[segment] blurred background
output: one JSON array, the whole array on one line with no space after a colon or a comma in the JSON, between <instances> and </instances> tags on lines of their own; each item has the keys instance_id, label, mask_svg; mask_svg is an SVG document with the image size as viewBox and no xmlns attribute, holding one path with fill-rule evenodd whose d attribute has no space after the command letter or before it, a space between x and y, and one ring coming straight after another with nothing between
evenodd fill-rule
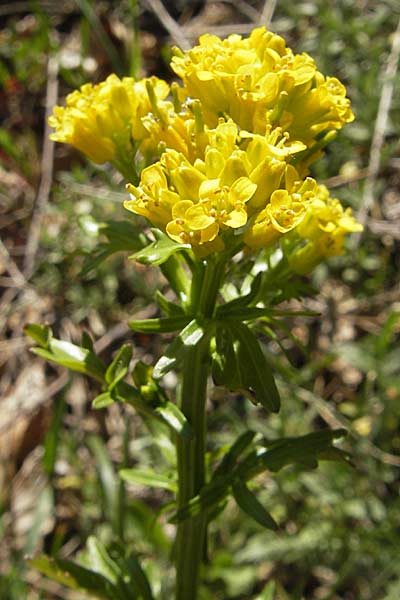
<instances>
[{"instance_id":1,"label":"blurred background","mask_svg":"<svg viewBox=\"0 0 400 600\"><path fill-rule=\"evenodd\" d=\"M83 377L71 375L32 356L21 328L28 322L50 323L58 337L78 342L84 330L96 340L96 349L108 360L123 341L133 341L135 358L151 362L160 355L165 341L128 331L127 320L157 315L152 293L166 284L157 271L128 261L124 255L113 256L82 275L86 256L98 257L106 220L130 219L121 205L125 195L123 179L109 168L94 166L69 147L48 141L47 115L69 92L88 81L99 82L112 72L140 77L155 74L172 81L168 65L171 45L192 46L202 33L246 34L262 23L284 37L295 52L310 52L322 73L338 77L346 86L357 119L341 131L311 172L366 224L363 235L349 240L349 252L316 269L311 281L317 293L305 304L320 317L289 319L275 342L270 342L284 408L270 418L242 398L212 390L208 414L212 454L248 426L271 439L284 435L300 435L322 427L347 427L349 434L344 446L353 455L353 466L325 462L316 472L289 468L274 476L264 475L258 479L262 500L280 525L278 534L263 530L229 503L222 519L213 523L204 599L349 600L398 600L400 596L400 346L400 92L400 8L398 0L297 0L235 0L215 1L103 0L0 2L0 288L0 538L0 600L81 599L83 594L68 591L29 568L24 557L43 552L75 560L91 532L106 542L113 538L118 511L124 510L127 540L133 540L157 589L172 576L167 570L171 532L164 516L153 518L170 498L168 493L129 485L123 508L116 501L120 465L164 465L165 457L133 412L116 405L94 412L90 402L100 391Z\"/></svg>"}]
</instances>

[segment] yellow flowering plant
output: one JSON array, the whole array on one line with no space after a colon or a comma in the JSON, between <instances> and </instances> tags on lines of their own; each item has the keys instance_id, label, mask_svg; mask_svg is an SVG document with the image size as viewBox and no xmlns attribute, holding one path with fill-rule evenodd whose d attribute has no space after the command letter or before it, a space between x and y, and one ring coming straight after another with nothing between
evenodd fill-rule
<instances>
[{"instance_id":1,"label":"yellow flowering plant","mask_svg":"<svg viewBox=\"0 0 400 600\"><path fill-rule=\"evenodd\" d=\"M338 129L354 119L344 86L335 78L322 76L310 55L292 53L281 37L259 27L247 38L232 34L225 40L209 35L202 36L198 45L186 52L175 49L171 67L182 82L170 85L154 77L140 80L112 75L98 85L87 84L67 97L66 107L55 107L49 122L55 131L51 139L71 144L96 163L109 162L127 178L127 198L124 205L129 212L144 218L142 236L126 244L119 242L116 249L137 249L132 259L144 264L160 267L175 294L174 302L157 292L160 317L129 323L134 332L177 334L153 368L138 362L131 374L132 347L124 344L109 366L96 355L90 343L78 346L55 339L48 328L31 324L26 330L40 345L34 350L42 357L93 377L104 388L93 404L97 409L118 401L131 404L147 423L156 422L167 428L176 447L177 479L168 484L164 475L147 472L147 482L176 492L170 522L177 523L173 554L176 574L175 599L194 600L198 597L209 522L220 513L231 494L240 508L265 527L276 529L275 521L246 484L261 472L292 464L315 464L322 456L342 457L338 449L329 452L342 431L319 431L300 438L280 439L270 445L248 430L219 455L219 463L206 470L206 404L208 379L211 374L215 384L250 398L268 413L280 410L279 392L267 354L253 330L254 323L272 330L281 317L275 307L282 297L299 296L296 286L287 287L328 257L343 253L346 234L362 230L350 211L330 196L328 190L309 176L309 168ZM109 581L111 593L103 589L104 598L155 598L145 571L135 558L137 581L128 595L125 584ZM163 387L163 379L171 370L177 373L180 381L174 398ZM246 274L244 286L240 287L232 274L240 262ZM144 480L133 468L120 472L125 481ZM55 575L45 558L32 563L48 575Z\"/></svg>"}]
</instances>

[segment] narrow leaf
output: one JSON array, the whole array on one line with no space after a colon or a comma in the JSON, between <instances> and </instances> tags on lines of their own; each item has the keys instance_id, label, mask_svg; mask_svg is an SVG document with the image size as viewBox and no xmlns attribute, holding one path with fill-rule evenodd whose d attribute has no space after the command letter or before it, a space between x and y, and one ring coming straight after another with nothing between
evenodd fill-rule
<instances>
[{"instance_id":1,"label":"narrow leaf","mask_svg":"<svg viewBox=\"0 0 400 600\"><path fill-rule=\"evenodd\" d=\"M95 353L91 351L66 341L56 339L52 338L49 343L48 349L38 348L33 348L32 352L50 361L73 370L90 376L101 382L104 382L104 375L105 367L103 362L99 359Z\"/></svg>"},{"instance_id":2,"label":"narrow leaf","mask_svg":"<svg viewBox=\"0 0 400 600\"><path fill-rule=\"evenodd\" d=\"M128 573L136 592L142 600L154 600L154 596L153 596L149 581L146 574L139 561L135 553L131 552L125 560L127 573Z\"/></svg>"},{"instance_id":3,"label":"narrow leaf","mask_svg":"<svg viewBox=\"0 0 400 600\"><path fill-rule=\"evenodd\" d=\"M241 390L244 386L241 381L240 376L240 370L237 355L235 351L233 335L229 328L225 327L221 324L217 324L215 337L216 345L216 350L213 355L212 366L212 375L215 385L219 385L224 386L231 391Z\"/></svg>"},{"instance_id":4,"label":"narrow leaf","mask_svg":"<svg viewBox=\"0 0 400 600\"><path fill-rule=\"evenodd\" d=\"M230 483L229 478L225 478L204 486L198 495L193 497L187 504L180 508L170 517L169 521L172 523L177 523L196 516L204 511L210 511L214 509L218 503L224 500L229 493Z\"/></svg>"},{"instance_id":5,"label":"narrow leaf","mask_svg":"<svg viewBox=\"0 0 400 600\"><path fill-rule=\"evenodd\" d=\"M239 481L235 481L232 487L234 497L239 507L257 522L264 527L268 529L277 530L277 525L274 520L255 496L243 482Z\"/></svg>"},{"instance_id":6,"label":"narrow leaf","mask_svg":"<svg viewBox=\"0 0 400 600\"><path fill-rule=\"evenodd\" d=\"M88 332L84 331L82 333L81 346L86 349L90 351L93 351L93 341L91 337Z\"/></svg>"},{"instance_id":7,"label":"narrow leaf","mask_svg":"<svg viewBox=\"0 0 400 600\"><path fill-rule=\"evenodd\" d=\"M183 414L176 405L171 402L162 401L159 406L154 407L143 400L137 389L123 381L120 381L113 390L113 399L120 401L125 402L133 406L140 415L155 418L167 425L172 431L178 435L188 438L192 436L190 425Z\"/></svg>"},{"instance_id":8,"label":"narrow leaf","mask_svg":"<svg viewBox=\"0 0 400 600\"><path fill-rule=\"evenodd\" d=\"M243 296L241 295L237 298L220 306L217 311L217 316L222 318L223 316L227 316L233 312L248 307L256 298L260 290L262 278L263 273L258 273L253 280L250 289L249 293Z\"/></svg>"},{"instance_id":9,"label":"narrow leaf","mask_svg":"<svg viewBox=\"0 0 400 600\"><path fill-rule=\"evenodd\" d=\"M175 482L166 476L160 475L152 471L147 471L135 469L122 469L118 473L125 482L164 489L169 491L176 492L177 488L176 482Z\"/></svg>"},{"instance_id":10,"label":"narrow leaf","mask_svg":"<svg viewBox=\"0 0 400 600\"><path fill-rule=\"evenodd\" d=\"M155 296L155 298L162 311L169 317L183 316L184 314L182 307L178 304L171 302L157 289Z\"/></svg>"},{"instance_id":11,"label":"narrow leaf","mask_svg":"<svg viewBox=\"0 0 400 600\"><path fill-rule=\"evenodd\" d=\"M168 236L164 235L163 237L157 240L146 247L140 250L128 258L135 260L143 264L149 265L150 264L155 266L160 265L168 260L173 255L176 253L186 249L190 249L190 244L179 244L170 239Z\"/></svg>"},{"instance_id":12,"label":"narrow leaf","mask_svg":"<svg viewBox=\"0 0 400 600\"><path fill-rule=\"evenodd\" d=\"M49 345L50 340L52 336L52 333L50 327L37 324L29 324L24 327L24 333L32 338L37 343L43 348L47 349Z\"/></svg>"},{"instance_id":13,"label":"narrow leaf","mask_svg":"<svg viewBox=\"0 0 400 600\"><path fill-rule=\"evenodd\" d=\"M105 376L106 383L108 383L110 387L110 392L114 386L126 376L132 356L132 346L129 344L124 344L119 350L112 362L107 369Z\"/></svg>"},{"instance_id":14,"label":"narrow leaf","mask_svg":"<svg viewBox=\"0 0 400 600\"><path fill-rule=\"evenodd\" d=\"M48 555L42 555L27 561L29 565L50 579L59 583L71 589L84 591L92 594L97 598L104 598L110 600L121 600L121 599L115 586L103 576L77 564L67 560L50 558Z\"/></svg>"},{"instance_id":15,"label":"narrow leaf","mask_svg":"<svg viewBox=\"0 0 400 600\"><path fill-rule=\"evenodd\" d=\"M237 356L237 361L240 371L240 375L241 381L245 389L253 391L256 399L259 402L269 411L274 412L278 412L280 407L280 400L278 391L271 370L261 349L258 340L247 326L241 323L229 324L235 339L238 343L235 349Z\"/></svg>"},{"instance_id":16,"label":"narrow leaf","mask_svg":"<svg viewBox=\"0 0 400 600\"><path fill-rule=\"evenodd\" d=\"M110 392L107 391L99 395L93 400L92 405L93 409L102 409L107 407L115 402L115 399L111 396Z\"/></svg>"},{"instance_id":17,"label":"narrow leaf","mask_svg":"<svg viewBox=\"0 0 400 600\"><path fill-rule=\"evenodd\" d=\"M144 333L163 333L179 331L183 329L192 319L190 316L183 315L173 317L136 320L132 321L128 324L134 331Z\"/></svg>"},{"instance_id":18,"label":"narrow leaf","mask_svg":"<svg viewBox=\"0 0 400 600\"><path fill-rule=\"evenodd\" d=\"M153 375L154 379L159 379L167 373L178 366L183 357L183 353L187 347L195 346L203 337L205 332L203 327L194 318L181 332L167 348L165 353L156 364L154 368Z\"/></svg>"},{"instance_id":19,"label":"narrow leaf","mask_svg":"<svg viewBox=\"0 0 400 600\"><path fill-rule=\"evenodd\" d=\"M179 435L187 439L191 439L193 436L192 428L184 415L177 405L169 401L168 401L161 404L155 408L155 413L159 415L165 423L167 423L172 430Z\"/></svg>"},{"instance_id":20,"label":"narrow leaf","mask_svg":"<svg viewBox=\"0 0 400 600\"><path fill-rule=\"evenodd\" d=\"M240 455L246 450L253 440L256 432L251 431L247 431L240 435L224 456L218 466L215 470L213 476L213 480L218 477L224 476L231 471Z\"/></svg>"},{"instance_id":21,"label":"narrow leaf","mask_svg":"<svg viewBox=\"0 0 400 600\"><path fill-rule=\"evenodd\" d=\"M94 457L103 499L104 512L117 531L119 505L118 504L118 487L119 481L107 449L102 439L98 436L93 435L88 438L88 445L90 450Z\"/></svg>"},{"instance_id":22,"label":"narrow leaf","mask_svg":"<svg viewBox=\"0 0 400 600\"><path fill-rule=\"evenodd\" d=\"M94 571L100 574L113 583L117 585L119 580L121 577L121 571L119 567L108 554L106 549L102 543L94 536L90 536L87 541L88 557L90 564Z\"/></svg>"}]
</instances>

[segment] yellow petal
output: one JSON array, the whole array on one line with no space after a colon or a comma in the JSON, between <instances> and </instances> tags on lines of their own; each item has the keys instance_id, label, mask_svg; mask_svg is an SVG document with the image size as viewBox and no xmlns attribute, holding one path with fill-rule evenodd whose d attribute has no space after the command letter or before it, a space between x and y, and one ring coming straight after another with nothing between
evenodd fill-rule
<instances>
[{"instance_id":1,"label":"yellow petal","mask_svg":"<svg viewBox=\"0 0 400 600\"><path fill-rule=\"evenodd\" d=\"M207 228L215 222L215 219L208 214L207 213L203 205L194 205L186 211L185 215L188 225L193 231L202 230Z\"/></svg>"},{"instance_id":2,"label":"yellow petal","mask_svg":"<svg viewBox=\"0 0 400 600\"><path fill-rule=\"evenodd\" d=\"M224 220L224 224L232 228L239 228L245 225L247 221L247 213L245 209L240 209L238 208L228 214L228 219Z\"/></svg>"},{"instance_id":3,"label":"yellow petal","mask_svg":"<svg viewBox=\"0 0 400 600\"><path fill-rule=\"evenodd\" d=\"M235 181L230 190L229 197L230 202L235 205L237 202L241 202L246 203L254 194L257 189L257 185L251 181L248 177L241 177Z\"/></svg>"},{"instance_id":4,"label":"yellow petal","mask_svg":"<svg viewBox=\"0 0 400 600\"><path fill-rule=\"evenodd\" d=\"M186 215L186 211L193 206L193 202L189 200L179 200L172 208L172 215L174 219L185 219Z\"/></svg>"}]
</instances>

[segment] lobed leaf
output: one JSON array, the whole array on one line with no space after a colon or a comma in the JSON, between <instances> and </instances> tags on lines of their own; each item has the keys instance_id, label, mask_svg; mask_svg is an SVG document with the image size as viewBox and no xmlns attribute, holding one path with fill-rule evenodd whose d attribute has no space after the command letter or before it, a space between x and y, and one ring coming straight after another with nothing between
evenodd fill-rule
<instances>
[{"instance_id":1,"label":"lobed leaf","mask_svg":"<svg viewBox=\"0 0 400 600\"><path fill-rule=\"evenodd\" d=\"M216 352L213 363L213 373L214 381L219 385L223 384L232 391L241 391L263 405L269 412L278 412L280 407L280 397L270 367L256 337L245 324L234 321L229 321L217 327L216 340Z\"/></svg>"}]
</instances>

